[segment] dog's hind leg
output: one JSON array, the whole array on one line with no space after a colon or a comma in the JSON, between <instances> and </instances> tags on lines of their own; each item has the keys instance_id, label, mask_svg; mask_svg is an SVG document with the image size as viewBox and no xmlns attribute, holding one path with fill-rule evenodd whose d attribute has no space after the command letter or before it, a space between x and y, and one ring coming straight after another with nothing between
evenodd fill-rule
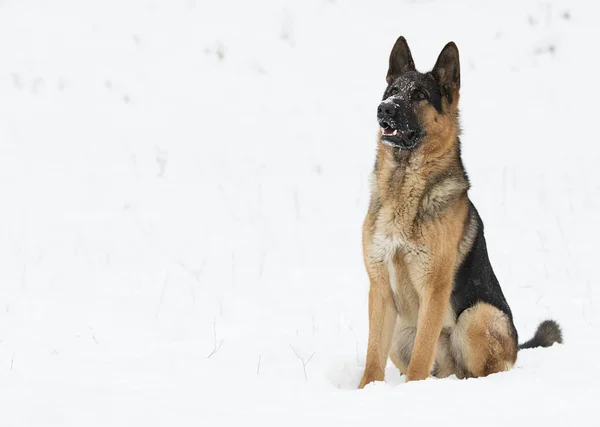
<instances>
[{"instance_id":1,"label":"dog's hind leg","mask_svg":"<svg viewBox=\"0 0 600 427\"><path fill-rule=\"evenodd\" d=\"M448 329L443 329L438 340L436 348L436 354L433 367L431 373L432 376L439 378L445 378L455 373L455 361L452 355L450 340L450 333Z\"/></svg>"},{"instance_id":2,"label":"dog's hind leg","mask_svg":"<svg viewBox=\"0 0 600 427\"><path fill-rule=\"evenodd\" d=\"M517 358L517 342L511 322L507 315L490 304L480 302L461 313L450 337L451 350L457 363L456 372L458 378L473 377L481 377L511 369Z\"/></svg>"},{"instance_id":3,"label":"dog's hind leg","mask_svg":"<svg viewBox=\"0 0 600 427\"><path fill-rule=\"evenodd\" d=\"M390 353L390 359L403 375L407 373L408 365L409 365L416 334L416 327L404 325L400 319L399 319L394 330L392 346Z\"/></svg>"}]
</instances>

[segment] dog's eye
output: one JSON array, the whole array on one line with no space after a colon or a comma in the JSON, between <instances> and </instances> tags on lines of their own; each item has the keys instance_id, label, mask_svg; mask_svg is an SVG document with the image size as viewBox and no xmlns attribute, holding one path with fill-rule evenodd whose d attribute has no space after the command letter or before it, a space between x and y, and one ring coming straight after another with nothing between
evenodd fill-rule
<instances>
[{"instance_id":1,"label":"dog's eye","mask_svg":"<svg viewBox=\"0 0 600 427\"><path fill-rule=\"evenodd\" d=\"M390 91L390 95L396 95L399 91L400 90L396 87L392 87Z\"/></svg>"},{"instance_id":2,"label":"dog's eye","mask_svg":"<svg viewBox=\"0 0 600 427\"><path fill-rule=\"evenodd\" d=\"M427 94L425 91L417 89L413 94L413 99L418 100L424 100L428 98Z\"/></svg>"}]
</instances>

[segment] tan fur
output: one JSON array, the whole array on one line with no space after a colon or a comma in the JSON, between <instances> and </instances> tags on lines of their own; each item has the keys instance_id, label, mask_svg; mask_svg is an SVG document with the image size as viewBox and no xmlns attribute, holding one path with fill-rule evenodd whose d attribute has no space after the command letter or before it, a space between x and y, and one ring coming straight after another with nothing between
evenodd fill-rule
<instances>
[{"instance_id":1,"label":"tan fur","mask_svg":"<svg viewBox=\"0 0 600 427\"><path fill-rule=\"evenodd\" d=\"M437 108L424 97L411 98L411 111L423 132L412 149L391 147L383 143L379 131L376 161L371 182L371 198L368 212L364 221L362 238L364 263L370 280L369 305L369 337L365 370L359 388L373 381L383 380L388 355L408 381L421 380L433 375L444 378L455 373L459 378L483 376L509 369L515 363L517 352L516 338L512 321L500 310L488 304L480 302L462 312L458 318L450 301L456 273L474 245L480 221L471 208L467 193L469 185L460 157L458 110L460 78L457 46L449 42L441 53L432 72L443 95ZM405 38L400 37L392 50L387 79L390 84L394 77L408 69L415 69ZM377 110L385 118L389 110Z\"/></svg>"},{"instance_id":2,"label":"tan fur","mask_svg":"<svg viewBox=\"0 0 600 427\"><path fill-rule=\"evenodd\" d=\"M458 320L449 302L456 270L472 246L477 230L477 224L469 215L467 192L469 185L463 175L456 144L459 131L457 109L459 94L456 87L451 94L452 104L443 99L443 113L439 114L430 104L422 102L417 113L420 122L427 129L427 135L416 148L410 151L394 149L382 144L380 132L376 164L371 183L371 203L363 225L363 250L365 266L370 279L369 306L369 338L366 367L359 389L373 381L383 380L388 355L408 381L425 379L431 374L442 378L454 373L460 377L485 375L510 368L516 358L516 348L510 339L509 324L502 312L486 304L480 304L465 311Z\"/></svg>"},{"instance_id":3,"label":"tan fur","mask_svg":"<svg viewBox=\"0 0 600 427\"><path fill-rule=\"evenodd\" d=\"M479 377L508 370L513 366L516 360L518 350L510 333L509 321L506 315L495 307L485 303L478 303L461 314L454 332L453 341L455 353L464 365L465 371L464 376Z\"/></svg>"},{"instance_id":4,"label":"tan fur","mask_svg":"<svg viewBox=\"0 0 600 427\"><path fill-rule=\"evenodd\" d=\"M380 381L384 379L385 366L389 355L394 325L396 318L396 311L393 298L389 284L387 273L384 269L376 269L369 272L371 283L369 295L369 327L370 331L368 344L366 369L360 387L364 387L368 383L374 381Z\"/></svg>"},{"instance_id":5,"label":"tan fur","mask_svg":"<svg viewBox=\"0 0 600 427\"><path fill-rule=\"evenodd\" d=\"M440 117L431 106L423 107L420 113L422 121L429 123L428 135L420 146L412 152L398 154L380 142L377 157L377 166L372 184L373 202L363 226L363 246L365 265L371 281L370 300L370 330L366 369L360 387L374 380L382 379L392 337L391 330L395 322L388 321L391 311L395 315L399 314L403 323L416 327L411 360L406 368L407 380L428 378L432 368L437 342L444 324L452 324L456 320L448 305L459 248L468 212L468 202L466 196L467 183L462 181L459 175L440 181L438 186L429 189L430 178L452 168L452 164L458 161L454 148L458 130L453 106L444 105L448 113ZM444 198L443 212L438 212L436 200ZM390 275L395 282L390 284Z\"/></svg>"}]
</instances>

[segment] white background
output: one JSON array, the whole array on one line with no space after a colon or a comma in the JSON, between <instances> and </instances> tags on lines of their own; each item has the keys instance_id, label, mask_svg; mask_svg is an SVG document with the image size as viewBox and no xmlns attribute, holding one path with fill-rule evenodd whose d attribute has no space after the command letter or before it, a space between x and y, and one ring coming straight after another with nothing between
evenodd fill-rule
<instances>
[{"instance_id":1,"label":"white background","mask_svg":"<svg viewBox=\"0 0 600 427\"><path fill-rule=\"evenodd\" d=\"M597 417L593 402L600 396L598 254L600 199L598 104L598 5L590 1L297 1L0 1L0 426L137 426L304 425L317 422L343 426L441 422L460 426L588 423ZM541 319L554 318L563 326L565 344L520 352L514 370L479 380L433 379L409 384L389 365L385 381L356 392L366 353L368 280L362 263L361 228L368 201L368 177L374 162L377 126L375 112L384 89L389 51L399 34L406 36L419 71L430 70L443 46L452 39L459 46L462 69L462 154L472 185L470 195L483 217L491 261L512 309L521 342L530 338Z\"/></svg>"}]
</instances>

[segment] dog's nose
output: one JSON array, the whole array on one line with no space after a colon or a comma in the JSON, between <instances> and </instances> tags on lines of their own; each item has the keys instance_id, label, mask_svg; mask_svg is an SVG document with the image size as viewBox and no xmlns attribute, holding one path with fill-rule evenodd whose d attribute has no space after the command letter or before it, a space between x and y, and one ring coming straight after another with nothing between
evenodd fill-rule
<instances>
[{"instance_id":1,"label":"dog's nose","mask_svg":"<svg viewBox=\"0 0 600 427\"><path fill-rule=\"evenodd\" d=\"M384 119L385 118L391 118L395 116L396 112L396 106L394 103L390 102L384 102L379 105L377 112L378 118Z\"/></svg>"}]
</instances>

